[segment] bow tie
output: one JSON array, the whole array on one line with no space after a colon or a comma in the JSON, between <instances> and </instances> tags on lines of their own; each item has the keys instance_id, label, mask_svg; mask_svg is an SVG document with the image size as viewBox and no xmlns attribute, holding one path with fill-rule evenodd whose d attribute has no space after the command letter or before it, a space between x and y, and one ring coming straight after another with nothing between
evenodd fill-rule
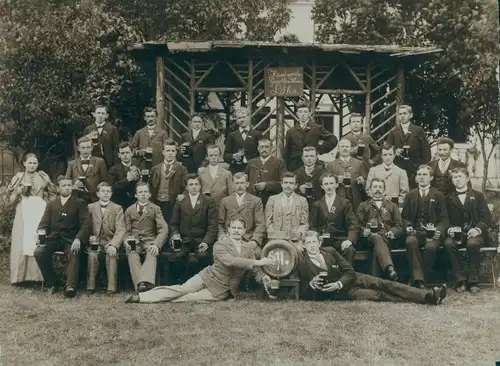
<instances>
[{"instance_id":1,"label":"bow tie","mask_svg":"<svg viewBox=\"0 0 500 366\"><path fill-rule=\"evenodd\" d=\"M104 209L108 207L109 204L104 205L102 204L99 206Z\"/></svg>"},{"instance_id":2,"label":"bow tie","mask_svg":"<svg viewBox=\"0 0 500 366\"><path fill-rule=\"evenodd\" d=\"M81 160L81 164L84 165L89 165L90 163L90 159L86 160Z\"/></svg>"},{"instance_id":3,"label":"bow tie","mask_svg":"<svg viewBox=\"0 0 500 366\"><path fill-rule=\"evenodd\" d=\"M250 129L248 128L244 129L240 129L241 133L248 133Z\"/></svg>"},{"instance_id":4,"label":"bow tie","mask_svg":"<svg viewBox=\"0 0 500 366\"><path fill-rule=\"evenodd\" d=\"M384 166L385 171L390 171L392 168L392 166L388 168L389 167Z\"/></svg>"},{"instance_id":5,"label":"bow tie","mask_svg":"<svg viewBox=\"0 0 500 366\"><path fill-rule=\"evenodd\" d=\"M98 129L102 129L104 125L104 124L100 125L96 125L96 126Z\"/></svg>"},{"instance_id":6,"label":"bow tie","mask_svg":"<svg viewBox=\"0 0 500 366\"><path fill-rule=\"evenodd\" d=\"M467 191L465 191L461 192L457 191L457 195L466 195Z\"/></svg>"}]
</instances>

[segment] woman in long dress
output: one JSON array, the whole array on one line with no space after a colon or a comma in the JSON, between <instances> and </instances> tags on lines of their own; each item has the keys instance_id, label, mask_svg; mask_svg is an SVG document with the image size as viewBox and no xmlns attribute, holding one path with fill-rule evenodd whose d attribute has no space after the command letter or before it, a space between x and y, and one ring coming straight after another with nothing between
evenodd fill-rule
<instances>
[{"instance_id":1,"label":"woman in long dress","mask_svg":"<svg viewBox=\"0 0 500 366\"><path fill-rule=\"evenodd\" d=\"M43 277L33 255L36 245L36 231L46 206L46 201L55 198L56 194L56 187L51 183L50 179L46 173L42 171L37 171L38 164L38 160L35 154L29 154L26 155L23 161L25 171L16 174L7 188L11 194L10 198L11 202L18 202L12 232L12 237L10 261L11 273L11 284L19 284L29 281L42 281Z\"/></svg>"}]
</instances>

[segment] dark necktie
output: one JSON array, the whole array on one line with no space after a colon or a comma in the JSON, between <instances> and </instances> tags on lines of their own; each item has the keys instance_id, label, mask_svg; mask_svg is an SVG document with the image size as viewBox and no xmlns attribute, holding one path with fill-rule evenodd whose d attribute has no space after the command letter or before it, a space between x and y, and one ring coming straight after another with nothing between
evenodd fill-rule
<instances>
[{"instance_id":1,"label":"dark necktie","mask_svg":"<svg viewBox=\"0 0 500 366\"><path fill-rule=\"evenodd\" d=\"M89 165L90 164L90 160L81 160L81 164L84 165Z\"/></svg>"},{"instance_id":2,"label":"dark necktie","mask_svg":"<svg viewBox=\"0 0 500 366\"><path fill-rule=\"evenodd\" d=\"M250 129L243 129L241 133L243 140L246 140L249 130Z\"/></svg>"},{"instance_id":3,"label":"dark necktie","mask_svg":"<svg viewBox=\"0 0 500 366\"><path fill-rule=\"evenodd\" d=\"M108 204L104 205L102 204L100 205L101 209L106 209L108 206Z\"/></svg>"},{"instance_id":4,"label":"dark necktie","mask_svg":"<svg viewBox=\"0 0 500 366\"><path fill-rule=\"evenodd\" d=\"M144 212L144 206L139 205L138 212L139 215L142 216Z\"/></svg>"}]
</instances>

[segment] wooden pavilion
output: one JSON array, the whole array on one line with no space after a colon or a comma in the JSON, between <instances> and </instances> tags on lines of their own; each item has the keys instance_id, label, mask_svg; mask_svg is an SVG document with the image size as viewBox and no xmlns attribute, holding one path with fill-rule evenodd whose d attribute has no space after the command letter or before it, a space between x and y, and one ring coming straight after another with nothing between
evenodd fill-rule
<instances>
[{"instance_id":1,"label":"wooden pavilion","mask_svg":"<svg viewBox=\"0 0 500 366\"><path fill-rule=\"evenodd\" d=\"M280 43L237 41L214 41L209 42L188 42L144 43L133 46L130 51L156 60L156 105L159 123L167 130L172 138L178 138L187 128L187 122L194 112L208 112L225 113L228 122L234 107L245 106L250 112L254 127L265 133L274 132L271 136L275 143L278 157L283 150L286 125L291 126L296 119L294 106L299 99L308 102L317 122L344 135L349 113L358 112L366 115L365 130L379 140L383 139L395 122L397 107L404 101L405 71L416 67L431 55L442 51L438 48L331 44ZM215 111L208 102L211 95L217 97L222 107ZM320 110L319 105L325 101L332 106L329 111Z\"/></svg>"}]
</instances>

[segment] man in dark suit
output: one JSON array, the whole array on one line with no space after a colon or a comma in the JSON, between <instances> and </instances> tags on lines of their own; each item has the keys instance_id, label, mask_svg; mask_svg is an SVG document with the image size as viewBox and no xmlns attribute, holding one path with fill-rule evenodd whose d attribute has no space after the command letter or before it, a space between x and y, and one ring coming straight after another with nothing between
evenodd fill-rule
<instances>
[{"instance_id":1,"label":"man in dark suit","mask_svg":"<svg viewBox=\"0 0 500 366\"><path fill-rule=\"evenodd\" d=\"M321 178L322 187L325 192L325 196L320 200L314 203L312 207L310 229L329 236L326 244L338 250L350 264L353 262L356 251L354 245L357 241L359 225L351 203L347 199L343 198L336 194L336 190L338 186L337 176L332 173L325 172Z\"/></svg>"},{"instance_id":2,"label":"man in dark suit","mask_svg":"<svg viewBox=\"0 0 500 366\"><path fill-rule=\"evenodd\" d=\"M175 141L167 139L164 143L163 154L164 158L163 162L153 167L151 180L152 184L152 201L161 208L164 218L169 223L172 216L173 207L179 195L183 194L185 187L185 179L187 175L187 170L176 161L177 151L177 144Z\"/></svg>"},{"instance_id":3,"label":"man in dark suit","mask_svg":"<svg viewBox=\"0 0 500 366\"><path fill-rule=\"evenodd\" d=\"M369 244L369 249L374 252L374 256L382 270L391 281L398 281L398 275L394 268L390 250L390 245L392 241L403 236L403 224L401 214L397 205L385 196L385 182L381 179L372 179L370 190L372 195L370 199L360 204L357 211L357 215L361 226L362 236L366 240L359 242L364 242Z\"/></svg>"},{"instance_id":4,"label":"man in dark suit","mask_svg":"<svg viewBox=\"0 0 500 366\"><path fill-rule=\"evenodd\" d=\"M287 131L285 139L285 144L284 159L287 165L288 171L295 171L303 165L302 159L302 152L304 147L309 146L315 146L320 154L324 154L329 152L335 148L337 144L337 138L323 127L313 122L310 115L309 106L303 102L299 102L296 107L297 115L299 123Z\"/></svg>"},{"instance_id":5,"label":"man in dark suit","mask_svg":"<svg viewBox=\"0 0 500 366\"><path fill-rule=\"evenodd\" d=\"M91 155L92 149L92 140L84 136L78 140L78 144L79 158L76 159L69 162L65 177L73 181L76 189L83 193L82 198L88 199L90 202L94 202L98 200L96 193L98 184L104 181L107 181L107 170L106 165L103 159Z\"/></svg>"},{"instance_id":6,"label":"man in dark suit","mask_svg":"<svg viewBox=\"0 0 500 366\"><path fill-rule=\"evenodd\" d=\"M451 158L451 153L454 146L454 142L451 138L442 137L437 140L437 149L439 158L430 162L429 165L432 168L434 177L432 181L431 185L439 190L446 196L455 190L455 189L451 181L451 171L455 168L465 168L465 164Z\"/></svg>"},{"instance_id":7,"label":"man in dark suit","mask_svg":"<svg viewBox=\"0 0 500 366\"><path fill-rule=\"evenodd\" d=\"M261 133L251 128L250 124L251 120L248 109L242 108L236 111L236 122L239 127L236 131L229 133L225 142L224 159L230 166L230 170L232 174L239 172L244 172L246 168L247 162L251 159L255 158L259 155L258 150L258 141L261 137Z\"/></svg>"},{"instance_id":8,"label":"man in dark suit","mask_svg":"<svg viewBox=\"0 0 500 366\"><path fill-rule=\"evenodd\" d=\"M184 167L188 170L188 173L197 173L199 168L206 165L206 147L215 143L215 138L211 133L202 129L203 121L201 116L196 114L191 119L189 130L181 135L181 143L178 156L178 161L182 163Z\"/></svg>"},{"instance_id":9,"label":"man in dark suit","mask_svg":"<svg viewBox=\"0 0 500 366\"><path fill-rule=\"evenodd\" d=\"M135 202L135 186L139 179L139 171L137 167L133 166L131 162L132 158L132 150L128 142L122 142L119 146L119 157L121 162L111 167L108 173L108 183L112 186L113 192L112 200L119 205L125 210Z\"/></svg>"},{"instance_id":10,"label":"man in dark suit","mask_svg":"<svg viewBox=\"0 0 500 366\"><path fill-rule=\"evenodd\" d=\"M402 213L403 221L406 228L407 236L406 243L409 266L412 272L412 279L415 287L424 287L424 273L427 277L434 264L436 251L443 239L449 222L445 198L441 192L429 185L432 179L432 169L427 165L422 165L416 170L418 188L411 190L405 197ZM424 253L422 261L420 253L420 248L424 246Z\"/></svg>"},{"instance_id":11,"label":"man in dark suit","mask_svg":"<svg viewBox=\"0 0 500 366\"><path fill-rule=\"evenodd\" d=\"M474 190L469 187L469 174L466 168L454 168L451 172L454 191L449 194L447 198L447 204L450 222L444 246L449 256L456 282L456 288L457 292L463 292L468 289L471 293L476 293L480 291L478 286L480 261L481 260L480 249L485 242L488 235L488 229L492 223L492 218L485 197L481 192ZM458 249L463 244L467 249L468 265L469 273L466 279L465 272L460 263Z\"/></svg>"},{"instance_id":12,"label":"man in dark suit","mask_svg":"<svg viewBox=\"0 0 500 366\"><path fill-rule=\"evenodd\" d=\"M423 128L410 122L413 116L411 105L401 105L398 109L398 118L399 124L392 128L387 138L387 142L395 147L397 157L396 164L407 172L411 188L416 188L415 179L416 169L422 164L427 164L431 159L431 153L429 144Z\"/></svg>"},{"instance_id":13,"label":"man in dark suit","mask_svg":"<svg viewBox=\"0 0 500 366\"><path fill-rule=\"evenodd\" d=\"M281 192L281 180L286 170L284 161L272 155L271 156L272 147L272 143L270 139L265 137L260 138L258 143L259 157L249 160L245 172L248 177L249 185L248 192L261 198L264 208L270 196Z\"/></svg>"},{"instance_id":14,"label":"man in dark suit","mask_svg":"<svg viewBox=\"0 0 500 366\"><path fill-rule=\"evenodd\" d=\"M164 143L169 138L167 132L159 127L157 124L157 117L156 110L150 107L146 107L144 110L144 119L146 122L146 126L135 133L130 144L136 159L133 163L143 169L148 169L162 162L163 158L162 154Z\"/></svg>"},{"instance_id":15,"label":"man in dark suit","mask_svg":"<svg viewBox=\"0 0 500 366\"><path fill-rule=\"evenodd\" d=\"M448 292L446 285L428 290L414 288L403 284L356 272L348 262L334 249L330 251L320 250L321 238L316 232L310 231L305 236L306 253L299 255L299 261L297 270L300 281L300 297L305 300L350 300L402 302L407 301L422 304L440 305Z\"/></svg>"},{"instance_id":16,"label":"man in dark suit","mask_svg":"<svg viewBox=\"0 0 500 366\"><path fill-rule=\"evenodd\" d=\"M241 280L247 271L251 270L257 282L261 283L267 288L271 282L270 276L264 274L260 267L274 264L274 260L269 258L255 259L254 248L242 239L246 229L246 223L243 219L236 217L231 220L228 229L229 235L217 241L214 246L214 261L213 265L206 267L200 272L181 285L167 286L159 286L149 291L133 295L127 299L125 303L145 303L172 302L222 301L232 296L237 296Z\"/></svg>"},{"instance_id":17,"label":"man in dark suit","mask_svg":"<svg viewBox=\"0 0 500 366\"><path fill-rule=\"evenodd\" d=\"M242 217L246 222L246 231L243 236L244 240L249 242L254 248L257 248L257 255L260 256L260 247L264 245L263 240L266 232L265 219L262 202L259 198L247 192L248 188L248 180L246 174L241 172L233 175L233 183L234 193L229 196L222 199L218 209L219 231L219 238L226 236L225 228L229 227L231 219L237 216Z\"/></svg>"},{"instance_id":18,"label":"man in dark suit","mask_svg":"<svg viewBox=\"0 0 500 366\"><path fill-rule=\"evenodd\" d=\"M106 106L96 106L95 111L93 114L96 122L84 129L84 135L92 139L93 145L92 155L98 157L103 158L108 169L117 162L117 158L119 141L119 137L117 128L109 122L107 122L108 115Z\"/></svg>"},{"instance_id":19,"label":"man in dark suit","mask_svg":"<svg viewBox=\"0 0 500 366\"><path fill-rule=\"evenodd\" d=\"M201 194L201 178L196 174L188 174L186 178L186 185L188 193L182 200L175 203L171 223L171 230L172 234L171 239L172 247L169 254L169 262L173 262L171 268L169 268L169 277L177 275L183 282L199 271L203 268L210 264L212 256L212 248L217 238L218 229L217 212L214 200L210 197ZM174 247L177 240L183 244L178 248ZM173 277L168 279L176 280Z\"/></svg>"},{"instance_id":20,"label":"man in dark suit","mask_svg":"<svg viewBox=\"0 0 500 366\"><path fill-rule=\"evenodd\" d=\"M367 163L368 170L372 166L381 163L380 152L380 147L369 134L363 133L363 116L359 113L352 113L349 117L349 123L351 131L343 137L353 141L356 145L353 154L355 157Z\"/></svg>"},{"instance_id":21,"label":"man in dark suit","mask_svg":"<svg viewBox=\"0 0 500 366\"><path fill-rule=\"evenodd\" d=\"M38 227L38 236L39 244L34 252L34 256L43 276L45 282L51 293L55 293L55 288L56 276L54 272L52 260L54 252L62 250L65 251L67 259L66 278L66 283L63 294L67 297L74 297L76 294L76 290L78 278L81 243L88 240L90 220L87 205L85 201L71 195L72 187L72 181L60 175L57 179L59 192L60 196L47 204L42 218ZM42 239L40 230L45 231L45 240Z\"/></svg>"},{"instance_id":22,"label":"man in dark suit","mask_svg":"<svg viewBox=\"0 0 500 366\"><path fill-rule=\"evenodd\" d=\"M306 197L310 211L311 211L313 203L320 199L324 194L321 185L320 179L325 170L325 169L322 163L318 161L318 153L315 147L308 146L303 149L302 160L304 165L299 168L295 172L297 178L298 190L301 195Z\"/></svg>"},{"instance_id":23,"label":"man in dark suit","mask_svg":"<svg viewBox=\"0 0 500 366\"><path fill-rule=\"evenodd\" d=\"M154 287L157 264L157 258L162 248L168 237L168 226L163 217L160 207L150 202L151 195L149 191L149 185L145 182L139 182L136 186L136 193L137 203L133 204L125 211L124 219L127 232L125 235L125 246L130 272L134 286L138 292L143 292ZM135 248L131 246L129 241L130 237L136 239ZM145 253L144 261L141 266L140 253Z\"/></svg>"},{"instance_id":24,"label":"man in dark suit","mask_svg":"<svg viewBox=\"0 0 500 366\"><path fill-rule=\"evenodd\" d=\"M351 156L351 153L353 145L350 140L344 138L340 140L338 145L339 157L337 158L326 166L326 171L336 175L341 183L337 190L337 194L351 201L353 205L353 209L356 210L360 203L365 200L365 184L368 173L367 166L361 161Z\"/></svg>"}]
</instances>

